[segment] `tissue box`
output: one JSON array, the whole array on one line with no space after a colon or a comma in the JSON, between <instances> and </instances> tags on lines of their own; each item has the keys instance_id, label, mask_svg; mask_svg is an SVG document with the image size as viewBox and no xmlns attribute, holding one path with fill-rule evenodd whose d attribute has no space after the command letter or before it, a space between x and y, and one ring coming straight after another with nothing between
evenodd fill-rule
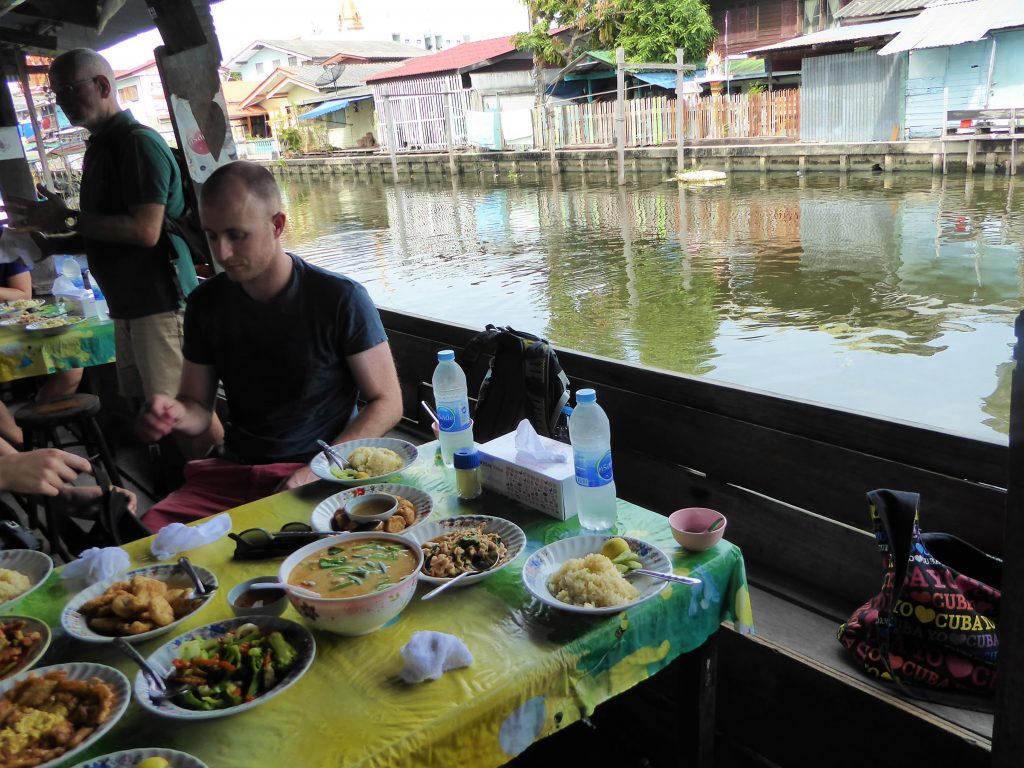
<instances>
[{"instance_id":1,"label":"tissue box","mask_svg":"<svg viewBox=\"0 0 1024 768\"><path fill-rule=\"evenodd\" d=\"M501 436L479 446L483 487L513 499L527 506L560 520L565 520L576 515L575 492L575 474L571 446L545 437L539 437L546 448L563 454L567 460L563 463L545 464L526 458L517 461L517 450L515 444L515 432Z\"/></svg>"}]
</instances>

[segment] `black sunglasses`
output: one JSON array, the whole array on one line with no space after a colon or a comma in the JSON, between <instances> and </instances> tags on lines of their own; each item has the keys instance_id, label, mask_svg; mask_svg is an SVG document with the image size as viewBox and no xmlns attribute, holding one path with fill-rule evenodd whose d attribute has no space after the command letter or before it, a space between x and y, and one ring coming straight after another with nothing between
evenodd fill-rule
<instances>
[{"instance_id":1,"label":"black sunglasses","mask_svg":"<svg viewBox=\"0 0 1024 768\"><path fill-rule=\"evenodd\" d=\"M266 559L284 556L308 544L328 536L337 535L336 531L324 532L314 531L309 524L302 522L293 522L284 524L279 532L271 532L261 528L250 528L237 534L232 532L228 534L236 543L233 559Z\"/></svg>"}]
</instances>

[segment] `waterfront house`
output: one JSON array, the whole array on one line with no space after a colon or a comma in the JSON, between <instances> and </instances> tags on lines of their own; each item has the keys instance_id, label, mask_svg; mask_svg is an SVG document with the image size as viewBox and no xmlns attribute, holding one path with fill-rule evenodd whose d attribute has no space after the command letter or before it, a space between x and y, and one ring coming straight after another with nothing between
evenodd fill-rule
<instances>
[{"instance_id":1,"label":"waterfront house","mask_svg":"<svg viewBox=\"0 0 1024 768\"><path fill-rule=\"evenodd\" d=\"M470 117L470 122L480 122L473 132L493 137L489 146L513 142L532 147L533 139L530 114L535 98L532 53L516 49L509 36L465 43L429 56L412 59L397 67L368 78L380 119L379 143L386 148L389 144L388 114L393 114L397 151L444 149L447 145L446 123L454 145L467 145L467 113L491 112L494 116ZM559 68L547 68L545 77L551 77ZM552 35L562 35L562 30L552 30Z\"/></svg>"},{"instance_id":2,"label":"waterfront house","mask_svg":"<svg viewBox=\"0 0 1024 768\"><path fill-rule=\"evenodd\" d=\"M303 133L303 149L343 149L376 144L373 96L365 84L366 77L394 67L392 63L325 63L298 67L280 67L259 83L238 104L239 110L258 108L264 112L272 134L279 137L283 129L300 128Z\"/></svg>"},{"instance_id":3,"label":"waterfront house","mask_svg":"<svg viewBox=\"0 0 1024 768\"><path fill-rule=\"evenodd\" d=\"M142 64L115 72L117 99L122 108L129 109L138 121L155 129L170 143L176 143L170 116L162 84L155 60L150 60Z\"/></svg>"},{"instance_id":4,"label":"waterfront house","mask_svg":"<svg viewBox=\"0 0 1024 768\"><path fill-rule=\"evenodd\" d=\"M822 31L837 26L846 7L857 4L861 0L709 0L708 4L718 33L714 46L724 57L775 44L798 36ZM868 0L876 4L883 3L889 6L906 3L910 0ZM918 0L917 6L924 5Z\"/></svg>"},{"instance_id":5,"label":"waterfront house","mask_svg":"<svg viewBox=\"0 0 1024 768\"><path fill-rule=\"evenodd\" d=\"M879 57L876 52L905 28L911 19L894 18L847 26L835 27L755 49L749 52L766 58L769 72L798 69L801 73L800 116L800 140L814 142L894 141L903 137L903 110L906 57Z\"/></svg>"},{"instance_id":6,"label":"waterfront house","mask_svg":"<svg viewBox=\"0 0 1024 768\"><path fill-rule=\"evenodd\" d=\"M222 65L221 69L226 78L258 82L263 80L281 67L293 69L310 65L328 63L397 63L409 58L426 54L423 49L392 40L376 41L352 40L305 40L298 38L290 40L255 40Z\"/></svg>"},{"instance_id":7,"label":"waterfront house","mask_svg":"<svg viewBox=\"0 0 1024 768\"><path fill-rule=\"evenodd\" d=\"M906 138L933 138L955 129L955 124L947 125L947 110L1018 109L1024 114L1024 4L993 0L968 0L953 4L932 2L914 18L908 19L903 31L878 52L883 59L907 58L905 105Z\"/></svg>"}]
</instances>

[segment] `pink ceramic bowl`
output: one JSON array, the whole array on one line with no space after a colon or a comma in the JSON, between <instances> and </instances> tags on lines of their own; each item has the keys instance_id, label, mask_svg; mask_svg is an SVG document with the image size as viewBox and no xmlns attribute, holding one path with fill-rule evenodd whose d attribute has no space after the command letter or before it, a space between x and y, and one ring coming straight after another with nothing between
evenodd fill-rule
<instances>
[{"instance_id":1,"label":"pink ceramic bowl","mask_svg":"<svg viewBox=\"0 0 1024 768\"><path fill-rule=\"evenodd\" d=\"M416 559L412 572L392 586L379 592L348 598L313 598L299 597L289 592L288 599L307 623L318 629L342 635L353 636L369 634L393 619L405 608L415 593L418 575L423 565L423 551L416 542L406 537L382 532L341 534L322 539L300 548L283 561L279 573L279 580L287 583L290 572L307 556L341 542L380 539L403 544L409 547Z\"/></svg>"},{"instance_id":2,"label":"pink ceramic bowl","mask_svg":"<svg viewBox=\"0 0 1024 768\"><path fill-rule=\"evenodd\" d=\"M709 508L694 507L681 509L674 512L668 518L673 536L677 542L689 551L703 551L711 548L721 540L725 532L726 522L724 515ZM712 531L708 532L708 528L720 520L722 522Z\"/></svg>"}]
</instances>

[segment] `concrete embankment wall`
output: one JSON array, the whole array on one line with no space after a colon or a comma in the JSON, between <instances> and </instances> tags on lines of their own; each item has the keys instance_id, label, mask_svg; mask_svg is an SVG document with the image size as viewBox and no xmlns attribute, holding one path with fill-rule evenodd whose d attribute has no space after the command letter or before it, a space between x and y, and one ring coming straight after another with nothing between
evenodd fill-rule
<instances>
[{"instance_id":1,"label":"concrete embankment wall","mask_svg":"<svg viewBox=\"0 0 1024 768\"><path fill-rule=\"evenodd\" d=\"M722 143L686 146L687 165L730 172L815 171L924 171L934 173L1018 173L1024 171L1019 140L1014 143L1005 138L980 137L976 139L920 140L901 142L836 143L823 144L773 143L754 144ZM412 153L396 155L399 176L450 175L453 167L459 174L550 174L556 166L558 173L616 172L616 151L612 148L598 149L565 149L556 151L554 163L548 151L500 152ZM393 176L392 161L388 154L338 155L299 157L261 162L276 173L291 175L316 175L347 174ZM628 149L625 153L626 175L641 173L671 174L676 168L676 147Z\"/></svg>"}]
</instances>

